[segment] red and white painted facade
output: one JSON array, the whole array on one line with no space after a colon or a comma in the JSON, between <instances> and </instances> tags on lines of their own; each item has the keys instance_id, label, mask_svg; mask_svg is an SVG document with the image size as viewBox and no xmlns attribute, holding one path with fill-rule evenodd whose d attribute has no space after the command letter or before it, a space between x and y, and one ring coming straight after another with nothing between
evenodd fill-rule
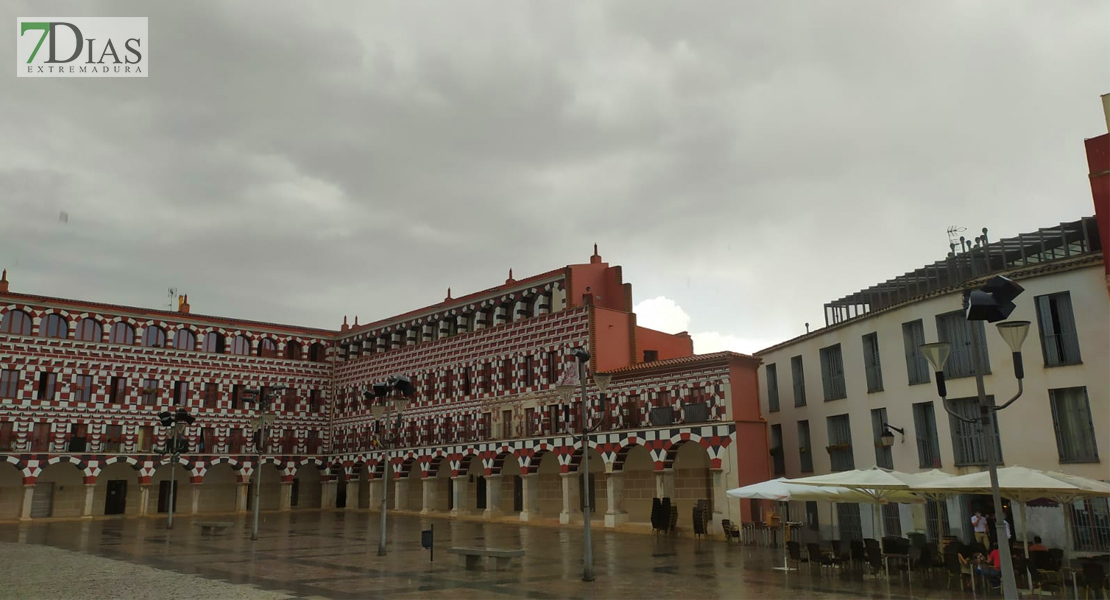
<instances>
[{"instance_id":1,"label":"red and white painted facade","mask_svg":"<svg viewBox=\"0 0 1110 600\"><path fill-rule=\"evenodd\" d=\"M683 525L697 499L709 500L715 519L743 520L748 508L724 497L726 489L769 477L766 425L759 410L756 358L730 353L695 356L689 336L664 334L635 325L630 285L595 253L591 260L518 281L511 277L502 285L385 320L330 331L191 314L186 298L177 313L35 296L9 291L6 277L0 280L0 366L5 378L0 386L0 520L58 516L139 515L156 513L155 497L167 495L168 464L151 450L160 444L157 411L185 406L198 419L189 432L193 452L182 455L179 480L190 484L190 496L176 496L182 513L235 512L248 509L248 482L261 462L263 509L377 507L384 465L381 440L392 440L390 502L398 509L572 521L576 513L581 448L567 430L578 431L577 411L563 408L554 384L562 378L578 378L570 351L581 346L591 351L589 370L614 374L603 406L596 386L586 384L592 414L605 422L589 439L599 516L609 526L641 521L653 497L675 497ZM363 393L372 384L399 373L411 377L417 392L404 413L379 432ZM281 385L291 389L278 405L265 460L259 461L251 440L256 407L237 400L242 388ZM126 494L125 509L107 496ZM117 323L129 324L132 334L117 333ZM107 492L105 477L117 482Z\"/></svg>"}]
</instances>

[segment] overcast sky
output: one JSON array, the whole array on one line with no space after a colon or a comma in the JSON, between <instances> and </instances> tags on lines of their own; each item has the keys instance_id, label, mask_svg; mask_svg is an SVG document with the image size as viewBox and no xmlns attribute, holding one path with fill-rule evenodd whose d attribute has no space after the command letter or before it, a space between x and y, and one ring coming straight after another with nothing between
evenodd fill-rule
<instances>
[{"instance_id":1,"label":"overcast sky","mask_svg":"<svg viewBox=\"0 0 1110 600\"><path fill-rule=\"evenodd\" d=\"M501 284L511 266L517 278L589 259L593 245L632 282L642 325L694 333L697 351L754 351L823 323L823 303L938 259L947 251L946 227L989 228L992 240L1093 214L1082 139L1106 133L1098 95L1110 91L1110 4L1104 1L756 2L460 2L7 2L0 4L8 39L0 44L0 177L0 266L7 266L13 291L152 307L166 306L168 286L188 293L194 312L332 328L348 315L366 322L443 300L449 285L456 296ZM149 71L147 79L19 79L14 76L15 19L36 16L149 16Z\"/></svg>"}]
</instances>

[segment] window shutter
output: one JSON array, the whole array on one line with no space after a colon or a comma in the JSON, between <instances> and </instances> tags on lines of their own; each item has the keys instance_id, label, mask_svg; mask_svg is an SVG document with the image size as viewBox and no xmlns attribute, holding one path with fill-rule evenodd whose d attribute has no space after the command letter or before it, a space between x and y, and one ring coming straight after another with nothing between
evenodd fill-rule
<instances>
[{"instance_id":1,"label":"window shutter","mask_svg":"<svg viewBox=\"0 0 1110 600\"><path fill-rule=\"evenodd\" d=\"M1040 296L1035 299L1041 333L1042 349L1044 356L1046 366L1054 366L1060 364L1059 345L1059 341L1052 321L1050 296Z\"/></svg>"}]
</instances>

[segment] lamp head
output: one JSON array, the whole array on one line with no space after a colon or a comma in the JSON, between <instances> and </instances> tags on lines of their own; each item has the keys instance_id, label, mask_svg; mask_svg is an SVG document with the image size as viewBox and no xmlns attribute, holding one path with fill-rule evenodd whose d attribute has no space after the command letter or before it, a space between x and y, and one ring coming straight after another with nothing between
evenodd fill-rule
<instances>
[{"instance_id":1,"label":"lamp head","mask_svg":"<svg viewBox=\"0 0 1110 600\"><path fill-rule=\"evenodd\" d=\"M394 400L394 407L398 415L406 409L409 402L409 398L403 396Z\"/></svg>"},{"instance_id":2,"label":"lamp head","mask_svg":"<svg viewBox=\"0 0 1110 600\"><path fill-rule=\"evenodd\" d=\"M611 382L612 378L612 374L600 373L596 373L593 377L594 382L600 393L605 393Z\"/></svg>"},{"instance_id":3,"label":"lamp head","mask_svg":"<svg viewBox=\"0 0 1110 600\"><path fill-rule=\"evenodd\" d=\"M408 376L402 375L397 375L392 380L392 384L394 389L400 392L405 396L410 396L415 392L415 388Z\"/></svg>"},{"instance_id":4,"label":"lamp head","mask_svg":"<svg viewBox=\"0 0 1110 600\"><path fill-rule=\"evenodd\" d=\"M1030 321L1006 321L997 324L998 331L1013 352L1020 352L1023 344L1028 334L1031 325Z\"/></svg>"},{"instance_id":5,"label":"lamp head","mask_svg":"<svg viewBox=\"0 0 1110 600\"><path fill-rule=\"evenodd\" d=\"M578 362L583 363L589 361L590 357L590 353L584 348L579 347L574 350L572 354Z\"/></svg>"},{"instance_id":6,"label":"lamp head","mask_svg":"<svg viewBox=\"0 0 1110 600\"><path fill-rule=\"evenodd\" d=\"M888 429L884 429L883 433L881 434L879 439L881 446L885 448L889 448L893 446L894 440L894 436L892 432Z\"/></svg>"},{"instance_id":7,"label":"lamp head","mask_svg":"<svg viewBox=\"0 0 1110 600\"><path fill-rule=\"evenodd\" d=\"M375 383L372 387L375 397L383 397L389 394L391 387L389 383L383 382Z\"/></svg>"},{"instance_id":8,"label":"lamp head","mask_svg":"<svg viewBox=\"0 0 1110 600\"><path fill-rule=\"evenodd\" d=\"M380 403L376 403L372 405L371 409L375 419L382 419L385 413L385 408L384 404Z\"/></svg>"},{"instance_id":9,"label":"lamp head","mask_svg":"<svg viewBox=\"0 0 1110 600\"><path fill-rule=\"evenodd\" d=\"M1022 287L1008 278L1000 276L994 276L979 290L971 291L967 299L966 312L966 320L971 321L987 321L992 323L1006 319L1016 307L1012 301L1025 290Z\"/></svg>"},{"instance_id":10,"label":"lamp head","mask_svg":"<svg viewBox=\"0 0 1110 600\"><path fill-rule=\"evenodd\" d=\"M951 344L944 342L923 344L919 346L919 350L928 362L935 372L942 372L949 356L951 352Z\"/></svg>"},{"instance_id":11,"label":"lamp head","mask_svg":"<svg viewBox=\"0 0 1110 600\"><path fill-rule=\"evenodd\" d=\"M158 417L159 423L163 426L167 427L173 424L173 414L167 411L163 411L158 413Z\"/></svg>"},{"instance_id":12,"label":"lamp head","mask_svg":"<svg viewBox=\"0 0 1110 600\"><path fill-rule=\"evenodd\" d=\"M573 397L575 390L575 386L572 384L561 384L556 386L556 390L559 394L564 402L565 403L569 403Z\"/></svg>"}]
</instances>

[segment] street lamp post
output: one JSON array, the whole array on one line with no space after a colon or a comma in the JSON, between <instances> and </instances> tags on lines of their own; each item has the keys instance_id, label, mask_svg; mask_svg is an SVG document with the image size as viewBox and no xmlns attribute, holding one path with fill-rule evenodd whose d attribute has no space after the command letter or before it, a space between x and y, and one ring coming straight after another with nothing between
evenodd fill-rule
<instances>
[{"instance_id":1,"label":"street lamp post","mask_svg":"<svg viewBox=\"0 0 1110 600\"><path fill-rule=\"evenodd\" d=\"M164 455L169 454L171 458L171 484L168 502L168 511L167 528L172 530L175 506L176 488L176 468L181 454L189 451L188 440L184 437L185 429L196 421L184 408L179 408L174 411L161 411L158 416L160 425L172 429L160 453Z\"/></svg>"},{"instance_id":2,"label":"street lamp post","mask_svg":"<svg viewBox=\"0 0 1110 600\"><path fill-rule=\"evenodd\" d=\"M590 582L595 580L593 564L591 520L588 434L596 430L602 423L601 419L591 428L588 423L588 403L586 393L586 364L590 358L589 352L583 348L577 348L573 353L578 364L578 371L581 395L579 438L583 454L581 494L584 525L583 540L583 581ZM602 409L604 409L605 398L604 393L612 379L610 374L594 374L594 382L601 394ZM575 391L573 383L555 386L565 402L569 405Z\"/></svg>"},{"instance_id":3,"label":"street lamp post","mask_svg":"<svg viewBox=\"0 0 1110 600\"><path fill-rule=\"evenodd\" d=\"M978 337L969 325L971 321L995 322L1004 320L1015 309L1012 300L1024 290L1006 277L995 276L980 290L965 293L964 300L967 317L979 409L979 416L975 418L966 417L950 409L947 404L947 393L943 370L951 351L951 344L942 342L921 345L920 350L935 372L938 391L945 411L962 422L979 424L980 442L985 450L995 514L1004 520L997 470L996 442L991 434L991 428L996 427L997 411L1007 408L1022 395L1024 374L1021 349L1030 327L1030 321L1006 321L997 324L998 331L1011 349L1018 389L1016 395L1001 406L991 406L987 403L983 373L985 369ZM997 534L1003 592L1005 600L1016 600L1018 595L1008 536L1004 528L997 528Z\"/></svg>"},{"instance_id":4,"label":"street lamp post","mask_svg":"<svg viewBox=\"0 0 1110 600\"><path fill-rule=\"evenodd\" d=\"M244 391L243 402L258 401L258 415L252 422L254 428L258 435L255 445L255 449L258 456L254 475L255 479L255 486L251 540L258 541L259 529L262 467L263 452L267 443L267 426L273 424L276 419L275 415L268 413L270 401L278 393L286 390L288 386L278 385L271 388L264 394L258 388L249 388Z\"/></svg>"},{"instance_id":5,"label":"street lamp post","mask_svg":"<svg viewBox=\"0 0 1110 600\"><path fill-rule=\"evenodd\" d=\"M399 420L409 401L409 397L416 391L408 376L398 375L385 382L373 384L372 391L364 391L364 398L371 403L374 418L379 421L379 438L382 442L383 458L383 486L380 510L380 530L378 556L386 556L386 535L390 448L394 440L386 435L391 432L390 423L395 408ZM384 426L380 423L384 415Z\"/></svg>"}]
</instances>

